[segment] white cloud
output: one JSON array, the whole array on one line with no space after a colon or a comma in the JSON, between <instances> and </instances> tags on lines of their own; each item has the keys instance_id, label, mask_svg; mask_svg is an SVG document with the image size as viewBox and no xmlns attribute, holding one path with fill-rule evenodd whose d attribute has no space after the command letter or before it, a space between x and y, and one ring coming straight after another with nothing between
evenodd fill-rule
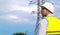
<instances>
[{"instance_id":1,"label":"white cloud","mask_svg":"<svg viewBox=\"0 0 60 35\"><path fill-rule=\"evenodd\" d=\"M5 0L0 0L0 2L3 2L7 0Z\"/></svg>"},{"instance_id":2,"label":"white cloud","mask_svg":"<svg viewBox=\"0 0 60 35\"><path fill-rule=\"evenodd\" d=\"M14 15L8 15L8 18L14 19L18 19L20 18Z\"/></svg>"},{"instance_id":3,"label":"white cloud","mask_svg":"<svg viewBox=\"0 0 60 35\"><path fill-rule=\"evenodd\" d=\"M15 15L13 15L7 14L9 15L4 15L0 16L0 19L8 20L12 21L10 20L15 21L19 19L19 17Z\"/></svg>"},{"instance_id":4,"label":"white cloud","mask_svg":"<svg viewBox=\"0 0 60 35\"><path fill-rule=\"evenodd\" d=\"M0 15L0 19L2 19L6 20L10 22L16 22L14 23L23 22L30 22L30 19L16 15L14 15L13 11L17 10L16 11L18 10L19 12L18 13L22 12L21 11L25 13L26 11L26 15L28 13L32 13L30 12L35 11L37 10L37 6L20 6L23 5L24 4L25 5L29 3L26 3L26 2L22 0L23 1L19 0L21 1L15 0L11 0L8 4L6 1L7 4L6 5L4 4L5 5L1 7L0 12L2 10L3 13L7 12L6 13L8 14L4 15L4 13L1 17ZM18 4L22 4L20 5ZM23 16L23 15L22 14L22 16ZM29 16L30 16L30 15L29 14Z\"/></svg>"},{"instance_id":5,"label":"white cloud","mask_svg":"<svg viewBox=\"0 0 60 35\"><path fill-rule=\"evenodd\" d=\"M18 15L14 15L8 14L10 15L6 15L0 16L0 20L1 19L11 22L16 23L23 23L30 22L30 19L19 16L21 17L16 16Z\"/></svg>"},{"instance_id":6,"label":"white cloud","mask_svg":"<svg viewBox=\"0 0 60 35\"><path fill-rule=\"evenodd\" d=\"M5 7L5 3L4 6L1 7L1 10L5 12L11 12L15 10L22 10L22 11L27 13L31 13L31 12L36 10L37 6L31 6L33 7L25 6L24 5L28 4L26 0L23 1L23 0L18 1L20 0L11 0L10 2L7 0L6 0L7 2ZM5 0L3 0L3 1L4 1ZM26 1L26 2L25 3L25 1ZM22 7L22 5L23 5L23 6Z\"/></svg>"},{"instance_id":7,"label":"white cloud","mask_svg":"<svg viewBox=\"0 0 60 35\"><path fill-rule=\"evenodd\" d=\"M25 18L24 17L23 21L28 22L29 22L29 19Z\"/></svg>"},{"instance_id":8,"label":"white cloud","mask_svg":"<svg viewBox=\"0 0 60 35\"><path fill-rule=\"evenodd\" d=\"M9 5L10 8L9 9L10 11L19 10L20 10L27 13L31 13L32 11L36 11L37 10L37 6L33 6L31 7L25 6L13 5Z\"/></svg>"}]
</instances>

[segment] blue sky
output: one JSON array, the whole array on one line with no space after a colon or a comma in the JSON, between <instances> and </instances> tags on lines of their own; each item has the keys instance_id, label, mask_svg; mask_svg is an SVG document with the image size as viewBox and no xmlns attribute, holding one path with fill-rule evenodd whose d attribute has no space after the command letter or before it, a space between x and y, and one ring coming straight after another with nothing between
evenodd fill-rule
<instances>
[{"instance_id":1,"label":"blue sky","mask_svg":"<svg viewBox=\"0 0 60 35\"><path fill-rule=\"evenodd\" d=\"M36 11L36 4L29 5L29 1L32 1L30 0L0 0L0 35L12 35L13 33L20 32L25 32L29 35L33 35L34 33L34 31L36 23L36 14L32 14L32 11ZM59 18L60 18L60 0L46 0L52 3L54 3L55 7L55 14L54 15ZM35 2L37 0L32 0Z\"/></svg>"}]
</instances>

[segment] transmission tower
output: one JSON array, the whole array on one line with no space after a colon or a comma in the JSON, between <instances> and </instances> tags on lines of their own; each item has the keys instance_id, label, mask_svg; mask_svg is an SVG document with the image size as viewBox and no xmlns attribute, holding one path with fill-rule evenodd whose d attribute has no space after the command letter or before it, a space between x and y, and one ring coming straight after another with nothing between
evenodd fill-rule
<instances>
[{"instance_id":1,"label":"transmission tower","mask_svg":"<svg viewBox=\"0 0 60 35\"><path fill-rule=\"evenodd\" d=\"M41 12L41 7L39 7L47 1L48 0L37 0L37 19L35 31L34 35L38 35L39 27L40 23L38 22L42 19Z\"/></svg>"}]
</instances>

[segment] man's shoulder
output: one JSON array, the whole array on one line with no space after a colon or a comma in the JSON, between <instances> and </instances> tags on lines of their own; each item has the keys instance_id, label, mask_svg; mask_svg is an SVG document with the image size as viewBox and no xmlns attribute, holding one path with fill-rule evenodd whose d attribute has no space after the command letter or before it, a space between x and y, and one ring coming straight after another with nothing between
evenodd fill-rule
<instances>
[{"instance_id":1,"label":"man's shoulder","mask_svg":"<svg viewBox=\"0 0 60 35\"><path fill-rule=\"evenodd\" d=\"M46 19L42 19L41 18L40 23L46 23L47 26L48 22Z\"/></svg>"},{"instance_id":2,"label":"man's shoulder","mask_svg":"<svg viewBox=\"0 0 60 35\"><path fill-rule=\"evenodd\" d=\"M41 19L41 21L48 21L45 19Z\"/></svg>"}]
</instances>

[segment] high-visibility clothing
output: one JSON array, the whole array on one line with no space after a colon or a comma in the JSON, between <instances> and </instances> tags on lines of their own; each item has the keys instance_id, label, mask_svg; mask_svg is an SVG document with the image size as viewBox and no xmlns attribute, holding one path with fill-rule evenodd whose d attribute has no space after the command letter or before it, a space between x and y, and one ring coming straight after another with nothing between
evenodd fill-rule
<instances>
[{"instance_id":1,"label":"high-visibility clothing","mask_svg":"<svg viewBox=\"0 0 60 35\"><path fill-rule=\"evenodd\" d=\"M59 30L60 31L60 20L57 18L53 16L47 16L46 19L48 23L46 30L48 34L49 33L52 34L50 33L56 34L58 34L57 31L60 35L60 33ZM54 33L54 32L55 32L56 33Z\"/></svg>"}]
</instances>

